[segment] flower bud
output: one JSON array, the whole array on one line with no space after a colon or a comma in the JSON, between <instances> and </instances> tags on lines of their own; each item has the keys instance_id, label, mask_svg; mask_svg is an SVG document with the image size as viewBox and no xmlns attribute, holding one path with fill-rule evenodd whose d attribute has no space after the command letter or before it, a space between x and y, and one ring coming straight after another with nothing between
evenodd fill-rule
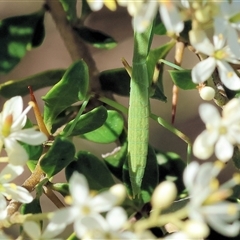
<instances>
[{"instance_id":1,"label":"flower bud","mask_svg":"<svg viewBox=\"0 0 240 240\"><path fill-rule=\"evenodd\" d=\"M111 193L118 198L117 199L116 205L119 205L120 204L125 200L126 196L126 189L123 184L116 184L114 185L109 189L110 193Z\"/></svg>"},{"instance_id":2,"label":"flower bud","mask_svg":"<svg viewBox=\"0 0 240 240\"><path fill-rule=\"evenodd\" d=\"M215 95L215 91L212 87L206 86L204 87L200 89L199 88L200 97L204 100L209 101L213 99Z\"/></svg>"},{"instance_id":3,"label":"flower bud","mask_svg":"<svg viewBox=\"0 0 240 240\"><path fill-rule=\"evenodd\" d=\"M190 236L195 239L195 238L197 239L202 238L206 238L209 234L209 229L207 225L203 222L193 220L189 220L185 222L184 231L185 232Z\"/></svg>"},{"instance_id":4,"label":"flower bud","mask_svg":"<svg viewBox=\"0 0 240 240\"><path fill-rule=\"evenodd\" d=\"M152 204L153 209L156 208L165 209L170 206L176 197L177 193L177 191L176 187L174 183L170 181L164 181L157 186L153 193L151 202Z\"/></svg>"}]
</instances>

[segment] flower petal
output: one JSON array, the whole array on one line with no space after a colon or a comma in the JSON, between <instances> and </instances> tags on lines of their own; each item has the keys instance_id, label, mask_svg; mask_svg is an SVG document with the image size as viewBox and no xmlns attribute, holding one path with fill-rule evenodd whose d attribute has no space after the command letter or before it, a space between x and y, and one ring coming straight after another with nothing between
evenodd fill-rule
<instances>
[{"instance_id":1,"label":"flower petal","mask_svg":"<svg viewBox=\"0 0 240 240\"><path fill-rule=\"evenodd\" d=\"M214 126L220 125L219 124L221 120L221 117L216 107L212 105L207 103L204 103L199 106L199 114L202 120L205 124L210 124Z\"/></svg>"},{"instance_id":2,"label":"flower petal","mask_svg":"<svg viewBox=\"0 0 240 240\"><path fill-rule=\"evenodd\" d=\"M21 166L17 166L10 164L8 164L8 166L7 164L1 172L0 175L0 182L1 184L9 182L16 178L18 176L22 174L24 170L25 169Z\"/></svg>"},{"instance_id":3,"label":"flower petal","mask_svg":"<svg viewBox=\"0 0 240 240\"><path fill-rule=\"evenodd\" d=\"M13 97L7 101L5 103L3 107L2 116L3 121L7 116L11 114L13 117L13 122L21 115L23 108L23 101L21 96L17 96Z\"/></svg>"},{"instance_id":4,"label":"flower petal","mask_svg":"<svg viewBox=\"0 0 240 240\"><path fill-rule=\"evenodd\" d=\"M90 204L93 210L93 211L100 212L104 212L109 210L115 205L117 201L117 197L109 192L110 191L106 191L104 192L103 192L94 197L91 201Z\"/></svg>"},{"instance_id":5,"label":"flower petal","mask_svg":"<svg viewBox=\"0 0 240 240\"><path fill-rule=\"evenodd\" d=\"M79 172L74 172L71 177L69 183L69 187L71 195L73 199L73 204L77 204L81 205L86 204L89 194L89 188L88 183L84 175L77 173Z\"/></svg>"},{"instance_id":6,"label":"flower petal","mask_svg":"<svg viewBox=\"0 0 240 240\"><path fill-rule=\"evenodd\" d=\"M24 129L14 132L10 134L10 137L19 141L26 143L30 145L39 145L47 141L47 136L43 133L39 131L37 131L33 128L27 128L29 129Z\"/></svg>"},{"instance_id":7,"label":"flower petal","mask_svg":"<svg viewBox=\"0 0 240 240\"><path fill-rule=\"evenodd\" d=\"M6 138L4 142L6 152L7 152L9 160L9 164L10 163L13 165L20 165L22 166L26 164L26 162L28 159L29 158L27 153L25 149L16 141L14 139Z\"/></svg>"},{"instance_id":8,"label":"flower petal","mask_svg":"<svg viewBox=\"0 0 240 240\"><path fill-rule=\"evenodd\" d=\"M7 204L6 200L2 194L0 194L0 220L2 220L6 218L7 216Z\"/></svg>"},{"instance_id":9,"label":"flower petal","mask_svg":"<svg viewBox=\"0 0 240 240\"><path fill-rule=\"evenodd\" d=\"M217 64L217 66L219 73L220 78L222 82L228 89L233 90L239 90L240 88L240 79L233 69L228 63L224 61L219 61L218 59Z\"/></svg>"},{"instance_id":10,"label":"flower petal","mask_svg":"<svg viewBox=\"0 0 240 240\"><path fill-rule=\"evenodd\" d=\"M214 148L213 144L209 144L215 139L211 139L211 134L209 134L207 130L204 130L195 140L193 146L193 153L197 158L205 160L206 159L207 159L213 154ZM211 142L208 141L211 140Z\"/></svg>"},{"instance_id":11,"label":"flower petal","mask_svg":"<svg viewBox=\"0 0 240 240\"><path fill-rule=\"evenodd\" d=\"M5 193L4 191L2 194L15 200L24 203L30 203L33 199L32 195L28 192L28 190L22 187L18 186L16 186L15 184L7 183L6 183L2 185L5 189Z\"/></svg>"},{"instance_id":12,"label":"flower petal","mask_svg":"<svg viewBox=\"0 0 240 240\"><path fill-rule=\"evenodd\" d=\"M211 56L214 53L215 49L213 45L208 38L205 32L206 31L200 30L191 30L189 33L189 35L190 41L193 47L200 52L206 54L207 56ZM203 68L202 70L204 73L205 69L205 68Z\"/></svg>"},{"instance_id":13,"label":"flower petal","mask_svg":"<svg viewBox=\"0 0 240 240\"><path fill-rule=\"evenodd\" d=\"M67 225L71 224L75 220L78 215L78 211L76 208L72 207L66 207L66 208L56 211L53 216L46 228L44 232L44 236L47 236L47 238L51 238L57 235L63 231L66 227Z\"/></svg>"},{"instance_id":14,"label":"flower petal","mask_svg":"<svg viewBox=\"0 0 240 240\"><path fill-rule=\"evenodd\" d=\"M41 232L40 227L36 222L32 221L25 221L23 224L23 228L26 234L32 239L40 239L41 235Z\"/></svg>"},{"instance_id":15,"label":"flower petal","mask_svg":"<svg viewBox=\"0 0 240 240\"><path fill-rule=\"evenodd\" d=\"M206 81L210 77L214 70L216 66L216 62L215 58L211 57L208 58L196 64L193 68L191 72L192 80L195 83L202 83Z\"/></svg>"},{"instance_id":16,"label":"flower petal","mask_svg":"<svg viewBox=\"0 0 240 240\"><path fill-rule=\"evenodd\" d=\"M184 26L184 25L179 12L175 4L175 3L168 1L166 2L161 2L159 11L160 11L161 18L168 32L173 33L179 33L183 30Z\"/></svg>"},{"instance_id":17,"label":"flower petal","mask_svg":"<svg viewBox=\"0 0 240 240\"><path fill-rule=\"evenodd\" d=\"M234 148L232 144L229 142L225 136L221 136L217 142L215 148L215 154L218 159L224 162L226 162L231 159L231 158L233 155Z\"/></svg>"},{"instance_id":18,"label":"flower petal","mask_svg":"<svg viewBox=\"0 0 240 240\"><path fill-rule=\"evenodd\" d=\"M109 225L111 230L116 231L120 230L123 226L125 222L126 224L127 219L127 215L123 208L119 207L115 207L109 211L106 216L106 219Z\"/></svg>"}]
</instances>

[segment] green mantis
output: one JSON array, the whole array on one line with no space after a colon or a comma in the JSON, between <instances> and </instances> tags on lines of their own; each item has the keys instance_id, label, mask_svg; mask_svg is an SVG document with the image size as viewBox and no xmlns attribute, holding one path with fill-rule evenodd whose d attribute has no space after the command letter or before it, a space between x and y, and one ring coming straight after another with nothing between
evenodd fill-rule
<instances>
[{"instance_id":1,"label":"green mantis","mask_svg":"<svg viewBox=\"0 0 240 240\"><path fill-rule=\"evenodd\" d=\"M147 65L146 60L148 55L151 42L152 35L151 31L153 27L149 27L144 33L139 33L135 32L134 37L134 49L132 67L130 89L130 95L128 117L128 158L129 172L133 195L136 196L140 194L142 180L146 164L147 154L148 149L149 127L149 88L150 80L148 74Z\"/></svg>"}]
</instances>

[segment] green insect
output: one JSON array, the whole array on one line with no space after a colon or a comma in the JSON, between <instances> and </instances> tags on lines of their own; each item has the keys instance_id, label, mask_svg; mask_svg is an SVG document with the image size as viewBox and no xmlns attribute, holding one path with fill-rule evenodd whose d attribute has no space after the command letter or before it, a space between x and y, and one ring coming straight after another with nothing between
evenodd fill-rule
<instances>
[{"instance_id":1,"label":"green insect","mask_svg":"<svg viewBox=\"0 0 240 240\"><path fill-rule=\"evenodd\" d=\"M142 179L144 174L146 164L148 147L149 129L149 92L150 80L148 75L147 64L146 62L150 47L152 35L152 25L143 33L139 33L135 32L134 37L134 51L133 58L131 75L129 108L128 115L128 158L129 172L133 195L136 196L140 194L141 188Z\"/></svg>"}]
</instances>

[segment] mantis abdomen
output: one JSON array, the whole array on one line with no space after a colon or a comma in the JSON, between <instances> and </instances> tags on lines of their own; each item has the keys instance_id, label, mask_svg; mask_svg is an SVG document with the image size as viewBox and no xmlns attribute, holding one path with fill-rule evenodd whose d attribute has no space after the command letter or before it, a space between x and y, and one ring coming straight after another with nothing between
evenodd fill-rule
<instances>
[{"instance_id":1,"label":"mantis abdomen","mask_svg":"<svg viewBox=\"0 0 240 240\"><path fill-rule=\"evenodd\" d=\"M130 179L134 196L139 194L141 190L141 184L145 169L147 156L148 146L149 119L149 100L148 96L149 92L148 85L148 76L147 69L145 61L144 63L133 64L131 85L129 106L128 125L128 149L129 171Z\"/></svg>"}]
</instances>

